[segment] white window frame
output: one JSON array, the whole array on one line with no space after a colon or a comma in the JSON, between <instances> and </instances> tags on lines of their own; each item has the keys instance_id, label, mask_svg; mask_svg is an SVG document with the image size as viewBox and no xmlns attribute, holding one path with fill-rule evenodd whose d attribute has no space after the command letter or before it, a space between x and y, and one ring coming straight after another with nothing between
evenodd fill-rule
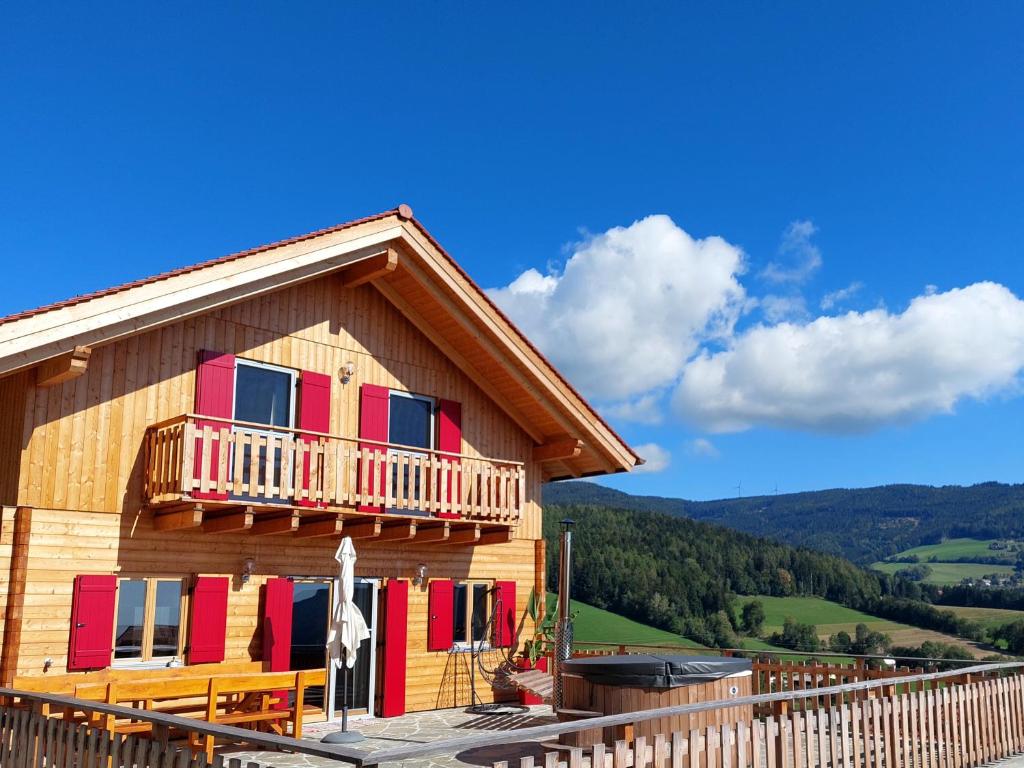
<instances>
[{"instance_id":1,"label":"white window frame","mask_svg":"<svg viewBox=\"0 0 1024 768\"><path fill-rule=\"evenodd\" d=\"M236 420L238 397L237 386L238 370L241 365L282 373L289 375L291 382L290 389L288 423L286 429L295 429L295 415L298 390L298 370L273 364L245 359L237 358L233 373L232 410L232 421ZM274 425L268 425L266 429L231 424L232 432L243 431L266 436L272 435L281 436L293 434L289 432L280 432L281 427L274 428ZM229 477L233 476L234 452L229 457ZM250 500L260 500L258 496L251 496L243 497L239 496L234 498ZM296 467L292 466L290 480L294 481ZM275 498L271 503L284 503Z\"/></svg>"},{"instance_id":2,"label":"white window frame","mask_svg":"<svg viewBox=\"0 0 1024 768\"><path fill-rule=\"evenodd\" d=\"M391 404L393 395L404 398L423 401L430 404L429 433L429 446L421 451L392 448L388 448L388 455L395 456L399 455L414 456L428 456L430 451L436 448L437 399L432 397L389 388L388 407L388 443L391 443L390 427L392 422ZM427 515L427 512L413 509L398 509L390 508L386 511L404 514L420 514ZM429 480L421 477L421 483Z\"/></svg>"},{"instance_id":3,"label":"white window frame","mask_svg":"<svg viewBox=\"0 0 1024 768\"><path fill-rule=\"evenodd\" d=\"M190 609L190 597L185 578L179 577L124 575L118 575L117 580L117 590L114 609L114 624L112 644L112 656L110 668L153 669L182 665L184 656L184 650L187 644L186 632L190 633L191 629L186 620ZM120 609L121 585L125 581L142 581L146 587L143 606L143 623L142 657L118 659L113 656L116 649L117 617ZM153 635L155 628L155 608L156 590L158 582L180 583L179 619L177 653L165 656L152 656ZM150 656L146 658L147 645Z\"/></svg>"},{"instance_id":4,"label":"white window frame","mask_svg":"<svg viewBox=\"0 0 1024 768\"><path fill-rule=\"evenodd\" d=\"M463 585L467 588L466 623L467 635L472 639L472 622L474 613L473 600L473 588L477 585L486 586L487 590L485 626L493 611L494 589L494 582L483 579L467 579L453 582L453 622L454 620L454 587ZM458 650L467 650L486 651L492 649L491 637L485 637L480 640L453 640L453 649Z\"/></svg>"},{"instance_id":5,"label":"white window frame","mask_svg":"<svg viewBox=\"0 0 1024 768\"><path fill-rule=\"evenodd\" d=\"M291 380L291 393L289 405L288 429L295 429L295 409L297 397L298 381L298 371L295 369L262 362L239 358L236 358L236 364L233 372L232 411L233 421L236 413L238 400L237 385L238 370L241 365L287 374ZM263 430L252 430L267 434L275 432L271 425L267 425L271 429Z\"/></svg>"}]
</instances>

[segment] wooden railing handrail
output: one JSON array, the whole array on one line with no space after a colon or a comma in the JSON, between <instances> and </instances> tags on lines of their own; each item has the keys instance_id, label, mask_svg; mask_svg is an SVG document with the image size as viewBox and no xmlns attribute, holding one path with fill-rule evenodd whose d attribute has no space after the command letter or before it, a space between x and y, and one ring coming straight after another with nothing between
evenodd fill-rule
<instances>
[{"instance_id":1,"label":"wooden railing handrail","mask_svg":"<svg viewBox=\"0 0 1024 768\"><path fill-rule=\"evenodd\" d=\"M523 467L525 462L444 451L362 438L356 438L305 429L292 428L190 413L187 413L149 425L147 431L157 430L192 420L210 421L276 433L289 433L299 436L312 436L361 445L367 445L420 454L430 454L450 459L455 458L462 460L483 462L497 465Z\"/></svg>"},{"instance_id":2,"label":"wooden railing handrail","mask_svg":"<svg viewBox=\"0 0 1024 768\"><path fill-rule=\"evenodd\" d=\"M957 659L926 657L917 657L889 654L861 654L824 651L806 651L790 649L705 648L697 648L661 643L615 643L603 641L576 640L573 645L584 649L595 646L601 648L634 648L706 653L713 655L721 655L726 653L743 654L750 656L774 656L803 655L815 657L846 658L869 660L897 659L904 661L959 664L997 664L1001 661L983 661L976 659Z\"/></svg>"},{"instance_id":3,"label":"wooden railing handrail","mask_svg":"<svg viewBox=\"0 0 1024 768\"><path fill-rule=\"evenodd\" d=\"M990 665L981 664L963 669L863 681L819 688L747 696L609 715L547 725L516 729L513 734L517 742L552 738L567 733L626 725L641 721L700 713L722 708L731 708L807 698L813 698L911 684L1003 669L1024 669L1024 662L1010 662ZM372 765L445 753L453 754L467 750L508 743L509 733L490 733L484 735L441 740L435 742L380 750L372 753ZM371 765L370 760L361 765Z\"/></svg>"},{"instance_id":4,"label":"wooden railing handrail","mask_svg":"<svg viewBox=\"0 0 1024 768\"><path fill-rule=\"evenodd\" d=\"M206 721L112 704L79 699L63 695L28 692L10 688L0 688L0 699L13 698L47 704L60 709L97 713L126 719L137 720L221 739L226 741L247 744L257 747L319 757L323 757L354 764L358 766L366 764L369 753L341 745L324 744L316 741L304 740L232 726L213 724Z\"/></svg>"}]
</instances>

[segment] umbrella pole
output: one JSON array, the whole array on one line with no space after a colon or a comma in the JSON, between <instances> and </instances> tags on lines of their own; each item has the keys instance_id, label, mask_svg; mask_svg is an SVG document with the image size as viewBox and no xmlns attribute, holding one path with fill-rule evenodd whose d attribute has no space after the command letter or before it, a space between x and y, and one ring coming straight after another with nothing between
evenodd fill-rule
<instances>
[{"instance_id":1,"label":"umbrella pole","mask_svg":"<svg viewBox=\"0 0 1024 768\"><path fill-rule=\"evenodd\" d=\"M349 707L348 694L348 682L350 671L347 664L347 648L343 652L343 694L342 699L343 703L342 712L342 732L348 732L348 711Z\"/></svg>"},{"instance_id":2,"label":"umbrella pole","mask_svg":"<svg viewBox=\"0 0 1024 768\"><path fill-rule=\"evenodd\" d=\"M351 743L363 741L365 737L361 733L348 730L349 686L349 676L351 672L347 663L347 648L343 652L342 664L343 676L342 683L343 687L342 696L342 727L340 731L335 731L326 735L321 739L321 743Z\"/></svg>"}]
</instances>

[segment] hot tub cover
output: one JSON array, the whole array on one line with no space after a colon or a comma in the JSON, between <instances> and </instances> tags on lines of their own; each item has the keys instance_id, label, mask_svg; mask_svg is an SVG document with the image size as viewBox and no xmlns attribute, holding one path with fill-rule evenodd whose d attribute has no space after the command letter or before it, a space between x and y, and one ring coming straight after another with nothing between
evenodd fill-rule
<instances>
[{"instance_id":1,"label":"hot tub cover","mask_svg":"<svg viewBox=\"0 0 1024 768\"><path fill-rule=\"evenodd\" d=\"M628 687L644 687L671 688L708 682L752 670L752 661L745 659L710 656L658 655L637 654L631 655L582 657L562 662L561 667L564 672L580 675L590 682Z\"/></svg>"}]
</instances>

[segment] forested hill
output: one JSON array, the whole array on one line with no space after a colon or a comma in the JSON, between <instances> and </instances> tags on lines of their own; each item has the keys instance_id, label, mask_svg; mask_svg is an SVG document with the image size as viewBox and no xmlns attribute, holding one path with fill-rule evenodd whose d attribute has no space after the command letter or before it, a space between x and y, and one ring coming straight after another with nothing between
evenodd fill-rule
<instances>
[{"instance_id":1,"label":"forested hill","mask_svg":"<svg viewBox=\"0 0 1024 768\"><path fill-rule=\"evenodd\" d=\"M700 502L650 496L634 496L585 481L551 483L544 487L544 504L589 504L642 511L655 511L719 524L733 529L839 555L865 565L913 546L938 542L945 537L998 538L1024 538L1024 484L1013 485L986 483L967 487L945 486L894 485L860 489L840 489Z\"/></svg>"},{"instance_id":2,"label":"forested hill","mask_svg":"<svg viewBox=\"0 0 1024 768\"><path fill-rule=\"evenodd\" d=\"M888 581L885 576L860 569L844 559L803 548L796 548L724 528L671 515L590 505L544 505L544 531L548 549L548 577L553 589L556 583L558 522L566 516L576 520L573 563L573 598L675 633L685 632L689 621L711 618L730 610L731 595L817 595L854 607L865 607L877 600Z\"/></svg>"}]
</instances>

